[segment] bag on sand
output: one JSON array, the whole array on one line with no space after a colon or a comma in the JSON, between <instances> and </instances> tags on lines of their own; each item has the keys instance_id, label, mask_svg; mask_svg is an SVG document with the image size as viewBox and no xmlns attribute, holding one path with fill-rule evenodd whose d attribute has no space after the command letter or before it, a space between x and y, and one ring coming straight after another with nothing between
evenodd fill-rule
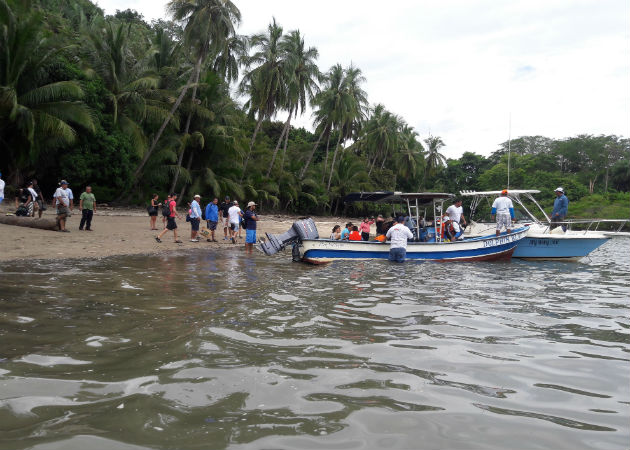
<instances>
[{"instance_id":1,"label":"bag on sand","mask_svg":"<svg viewBox=\"0 0 630 450\"><path fill-rule=\"evenodd\" d=\"M19 205L15 213L16 216L28 216L29 211L27 207L23 205Z\"/></svg>"}]
</instances>

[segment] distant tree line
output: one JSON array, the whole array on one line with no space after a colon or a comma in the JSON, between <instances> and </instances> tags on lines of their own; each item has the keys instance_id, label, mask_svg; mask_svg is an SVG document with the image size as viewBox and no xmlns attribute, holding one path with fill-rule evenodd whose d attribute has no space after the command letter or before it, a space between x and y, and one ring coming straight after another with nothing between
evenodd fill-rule
<instances>
[{"instance_id":1,"label":"distant tree line","mask_svg":"<svg viewBox=\"0 0 630 450\"><path fill-rule=\"evenodd\" d=\"M454 192L464 189L498 189L507 186L508 142L488 157L468 151L458 159L446 159L441 153L445 143L436 135L420 139L416 130L382 104L371 105L364 89L365 79L358 66L337 64L324 71L318 65L318 49L307 45L299 29L286 30L273 19L263 32L249 36L239 35L240 11L230 0L171 0L167 7L171 19L148 22L135 11L125 10L108 17L90 0L0 0L0 169L9 185L17 186L34 176L50 193L62 177L76 186L91 184L100 201L146 203L151 192L178 191L182 200L195 193L254 200L268 208L299 213L330 213L346 207L341 199L349 192L361 190L432 190ZM630 190L630 142L618 136L580 136L557 140L539 136L514 138L510 144L510 186L550 190L562 184L573 198ZM311 108L314 132L291 126L291 122ZM275 121L278 114L287 115L284 122Z\"/></svg>"}]
</instances>

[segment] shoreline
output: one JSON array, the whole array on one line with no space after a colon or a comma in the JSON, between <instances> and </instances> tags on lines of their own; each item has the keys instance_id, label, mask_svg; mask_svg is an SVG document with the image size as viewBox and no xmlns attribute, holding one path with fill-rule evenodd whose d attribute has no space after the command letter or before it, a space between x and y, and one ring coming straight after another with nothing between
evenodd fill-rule
<instances>
[{"instance_id":1,"label":"shoreline","mask_svg":"<svg viewBox=\"0 0 630 450\"><path fill-rule=\"evenodd\" d=\"M243 238L233 244L228 240L223 240L223 229L217 229L216 237L219 242L207 242L204 238L198 243L190 242L190 225L183 219L178 221L178 238L184 242L176 245L173 241L173 234L169 232L162 239L162 243L157 243L154 238L160 231L150 231L149 226L149 217L144 209L137 208L113 207L98 207L92 222L93 231L82 231L78 229L81 216L76 207L66 226L70 233L63 233L11 225L0 224L0 267L15 262L53 260L91 259L98 260L106 257L117 256L144 255L149 256L167 252L184 252L211 249L225 251L244 248L244 229L242 234ZM260 214L257 230L259 237L267 233L284 233L299 216ZM322 236L327 236L334 224L344 225L348 220L356 223L357 219L326 216L311 216L315 221ZM54 211L50 208L43 213L43 218L50 219L55 217ZM156 227L162 229L162 217L158 216ZM3 206L1 214L14 211Z\"/></svg>"}]
</instances>

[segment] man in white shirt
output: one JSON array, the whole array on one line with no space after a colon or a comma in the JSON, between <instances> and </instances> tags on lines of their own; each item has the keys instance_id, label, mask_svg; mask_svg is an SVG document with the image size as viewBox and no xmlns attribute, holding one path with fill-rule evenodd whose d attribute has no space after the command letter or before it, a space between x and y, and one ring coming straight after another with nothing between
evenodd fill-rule
<instances>
[{"instance_id":1,"label":"man in white shirt","mask_svg":"<svg viewBox=\"0 0 630 450\"><path fill-rule=\"evenodd\" d=\"M459 224L466 226L466 222L465 218L463 214L462 199L456 199L453 205L449 206L446 211L446 213L453 222Z\"/></svg>"},{"instance_id":2,"label":"man in white shirt","mask_svg":"<svg viewBox=\"0 0 630 450\"><path fill-rule=\"evenodd\" d=\"M62 180L59 187L55 192L54 196L57 208L57 222L60 231L65 232L70 232L65 228L67 218L70 214L68 193L67 190L68 183L66 180Z\"/></svg>"},{"instance_id":3,"label":"man in white shirt","mask_svg":"<svg viewBox=\"0 0 630 450\"><path fill-rule=\"evenodd\" d=\"M191 226L191 237L190 242L199 242L197 236L201 219L201 209L199 203L201 198L199 194L195 195L191 204L190 220Z\"/></svg>"},{"instance_id":4,"label":"man in white shirt","mask_svg":"<svg viewBox=\"0 0 630 450\"><path fill-rule=\"evenodd\" d=\"M2 175L0 172L0 203L1 205L4 199L4 192L5 184L4 180L1 179Z\"/></svg>"},{"instance_id":5,"label":"man in white shirt","mask_svg":"<svg viewBox=\"0 0 630 450\"><path fill-rule=\"evenodd\" d=\"M68 205L69 207L71 212L73 212L74 202L74 198L73 193L70 187L67 187L66 190L68 194L69 203Z\"/></svg>"},{"instance_id":6,"label":"man in white shirt","mask_svg":"<svg viewBox=\"0 0 630 450\"><path fill-rule=\"evenodd\" d=\"M508 192L505 188L501 193L501 196L494 200L491 211L492 219L496 218L496 236L500 236L501 229L505 227L507 234L511 233L511 224L515 217L514 212L513 204L511 200L508 196Z\"/></svg>"},{"instance_id":7,"label":"man in white shirt","mask_svg":"<svg viewBox=\"0 0 630 450\"><path fill-rule=\"evenodd\" d=\"M240 225L240 222L242 215L240 207L238 205L238 201L234 200L233 205L228 210L228 217L231 237L230 238L233 244L237 243L236 242L236 237L238 233Z\"/></svg>"},{"instance_id":8,"label":"man in white shirt","mask_svg":"<svg viewBox=\"0 0 630 450\"><path fill-rule=\"evenodd\" d=\"M401 263L405 261L407 244L407 240L413 238L413 235L409 228L404 225L404 217L400 216L395 221L398 222L387 231L386 238L391 241L390 245L389 260L393 262L397 262Z\"/></svg>"}]
</instances>

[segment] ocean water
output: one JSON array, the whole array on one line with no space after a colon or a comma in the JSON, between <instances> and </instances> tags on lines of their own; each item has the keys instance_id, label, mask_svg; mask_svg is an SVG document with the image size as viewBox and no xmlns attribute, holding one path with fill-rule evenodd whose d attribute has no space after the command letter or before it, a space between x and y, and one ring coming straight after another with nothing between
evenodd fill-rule
<instances>
[{"instance_id":1,"label":"ocean water","mask_svg":"<svg viewBox=\"0 0 630 450\"><path fill-rule=\"evenodd\" d=\"M613 239L579 263L550 262L440 263L336 262L323 267L292 263L289 252L269 258L259 253L249 256L239 249L159 256L118 257L94 261L14 263L0 265L0 449L14 449L332 449L629 449L630 437L630 239Z\"/></svg>"}]
</instances>

